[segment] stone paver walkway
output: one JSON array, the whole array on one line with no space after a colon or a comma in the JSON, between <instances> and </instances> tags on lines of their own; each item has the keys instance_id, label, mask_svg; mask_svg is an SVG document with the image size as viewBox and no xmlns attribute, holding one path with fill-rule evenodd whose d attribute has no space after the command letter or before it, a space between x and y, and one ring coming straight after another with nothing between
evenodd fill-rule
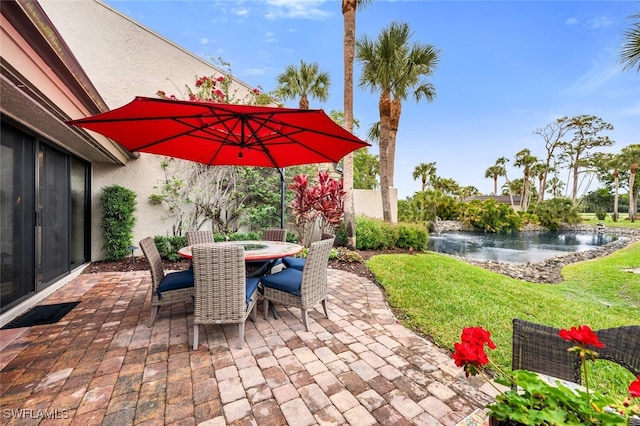
<instances>
[{"instance_id":1,"label":"stone paver walkway","mask_svg":"<svg viewBox=\"0 0 640 426\"><path fill-rule=\"evenodd\" d=\"M237 325L201 327L199 349L192 351L192 303L162 307L153 327L148 329L150 276L148 272L82 274L46 299L42 304L81 300L80 304L56 324L0 331L0 424L83 425L342 425L454 425L467 415L492 400L491 388L475 377L467 379L446 352L400 325L386 305L382 292L373 282L343 271L329 270L329 319L324 318L319 309L310 313L310 332L304 332L298 309L278 307L279 319L264 320L260 311L257 322L247 321L244 349L237 349Z\"/></svg>"}]
</instances>

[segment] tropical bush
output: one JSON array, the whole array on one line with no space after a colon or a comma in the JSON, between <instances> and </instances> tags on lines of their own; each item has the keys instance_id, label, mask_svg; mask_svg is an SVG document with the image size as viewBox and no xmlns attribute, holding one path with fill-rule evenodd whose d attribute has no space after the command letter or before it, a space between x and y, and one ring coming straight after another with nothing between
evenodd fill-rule
<instances>
[{"instance_id":1,"label":"tropical bush","mask_svg":"<svg viewBox=\"0 0 640 426\"><path fill-rule=\"evenodd\" d=\"M492 232L513 231L520 229L522 225L522 218L513 209L510 205L500 203L493 199L489 199L484 201L474 200L468 203L461 205L461 219L465 225L471 226L476 229Z\"/></svg>"},{"instance_id":2,"label":"tropical bush","mask_svg":"<svg viewBox=\"0 0 640 426\"><path fill-rule=\"evenodd\" d=\"M133 228L136 220L134 214L136 203L136 195L133 191L118 185L103 187L100 199L103 212L103 216L101 222L101 227L103 231L105 256L105 260L117 260L122 259L131 253L131 249L133 236Z\"/></svg>"},{"instance_id":3,"label":"tropical bush","mask_svg":"<svg viewBox=\"0 0 640 426\"><path fill-rule=\"evenodd\" d=\"M579 212L574 208L570 199L566 198L554 198L552 199L546 200L531 207L530 211L534 212L538 217L541 225L550 230L558 230L562 223L575 224L582 222Z\"/></svg>"}]
</instances>

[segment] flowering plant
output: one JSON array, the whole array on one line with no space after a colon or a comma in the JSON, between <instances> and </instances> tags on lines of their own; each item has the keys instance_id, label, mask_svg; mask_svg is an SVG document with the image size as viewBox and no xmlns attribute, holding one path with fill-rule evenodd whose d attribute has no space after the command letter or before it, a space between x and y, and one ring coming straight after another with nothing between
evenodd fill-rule
<instances>
[{"instance_id":1,"label":"flowering plant","mask_svg":"<svg viewBox=\"0 0 640 426\"><path fill-rule=\"evenodd\" d=\"M577 354L583 361L585 384L585 390L570 388L558 382L554 385L544 380L537 374L526 370L504 371L492 362L485 351L485 345L491 349L495 349L490 332L480 327L469 327L462 329L461 342L454 344L454 352L452 356L457 366L464 369L466 376L479 374L495 387L493 383L486 375L484 369L489 364L499 372L495 382L510 387L507 391L502 392L496 396L496 402L487 405L489 417L505 424L544 425L582 424L605 425L629 425L632 416L640 414L640 391L640 376L629 385L629 396L620 402L608 396L589 391L586 360L594 360L598 355L590 346L598 349L605 346L587 325L559 331L560 337L576 344L568 350Z\"/></svg>"}]
</instances>

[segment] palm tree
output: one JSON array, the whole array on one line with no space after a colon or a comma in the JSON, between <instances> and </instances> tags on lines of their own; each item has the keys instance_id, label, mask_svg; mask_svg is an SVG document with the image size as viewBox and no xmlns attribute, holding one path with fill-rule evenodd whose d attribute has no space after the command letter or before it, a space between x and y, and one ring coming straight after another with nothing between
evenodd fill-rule
<instances>
[{"instance_id":1,"label":"palm tree","mask_svg":"<svg viewBox=\"0 0 640 426\"><path fill-rule=\"evenodd\" d=\"M614 222L618 222L619 212L619 199L620 177L620 171L624 166L624 160L622 155L609 153L600 152L593 155L593 160L597 170L598 178L606 183L608 187L611 180L613 181L614 191L614 201L612 217Z\"/></svg>"},{"instance_id":2,"label":"palm tree","mask_svg":"<svg viewBox=\"0 0 640 426\"><path fill-rule=\"evenodd\" d=\"M375 42L365 36L356 42L356 59L364 66L359 85L380 92L379 103L380 125L379 151L380 157L380 182L383 206L383 216L385 221L391 222L391 211L389 189L393 182L392 177L395 147L394 132L397 128L401 111L401 102L406 99L411 88L416 99L433 97L433 85L420 81L422 76L431 75L438 59L438 52L433 46L416 43L409 47L409 39L412 34L407 23L394 22L387 28L382 30Z\"/></svg>"},{"instance_id":3,"label":"palm tree","mask_svg":"<svg viewBox=\"0 0 640 426\"><path fill-rule=\"evenodd\" d=\"M496 164L497 165L490 166L485 172L485 178L492 178L494 183L494 189L493 194L494 196L498 195L497 192L498 185L497 187L498 178L505 175L505 171L504 167Z\"/></svg>"},{"instance_id":4,"label":"palm tree","mask_svg":"<svg viewBox=\"0 0 640 426\"><path fill-rule=\"evenodd\" d=\"M545 182L548 172L548 168L545 162L540 161L532 166L531 171L531 177L532 179L536 177L538 178L538 186L540 190L538 194L538 202L544 201L544 197L543 195L545 186L546 186Z\"/></svg>"},{"instance_id":5,"label":"palm tree","mask_svg":"<svg viewBox=\"0 0 640 426\"><path fill-rule=\"evenodd\" d=\"M514 208L513 195L513 193L511 189L512 187L509 181L507 174L506 168L506 164L509 160L505 157L499 157L496 161L496 166L501 167L503 172L502 176L504 176L506 181L505 185L503 185L503 188L507 188L508 189L508 193L510 197L510 201L512 208Z\"/></svg>"},{"instance_id":6,"label":"palm tree","mask_svg":"<svg viewBox=\"0 0 640 426\"><path fill-rule=\"evenodd\" d=\"M525 148L516 154L514 166L523 168L523 181L522 196L520 204L521 210L527 211L528 207L528 201L530 189L531 170L534 164L536 164L538 161L537 157L531 155L531 151Z\"/></svg>"},{"instance_id":7,"label":"palm tree","mask_svg":"<svg viewBox=\"0 0 640 426\"><path fill-rule=\"evenodd\" d=\"M342 0L343 28L344 33L343 37L344 67L344 122L343 127L353 134L353 66L355 54L356 14L356 10L361 8L372 0ZM344 209L344 222L347 249L356 249L355 208L353 198L354 164L354 153L348 153L343 160L343 188L345 192Z\"/></svg>"},{"instance_id":8,"label":"palm tree","mask_svg":"<svg viewBox=\"0 0 640 426\"><path fill-rule=\"evenodd\" d=\"M634 222L636 218L637 210L636 188L634 188L636 175L640 162L640 144L632 144L622 149L620 155L622 161L629 171L629 179L628 183L629 189L629 217L630 221Z\"/></svg>"},{"instance_id":9,"label":"palm tree","mask_svg":"<svg viewBox=\"0 0 640 426\"><path fill-rule=\"evenodd\" d=\"M421 163L417 166L415 168L413 172L413 179L416 180L419 178L421 179L421 191L425 191L427 186L427 182L434 182L436 175L436 171L435 162L431 162L429 163Z\"/></svg>"},{"instance_id":10,"label":"palm tree","mask_svg":"<svg viewBox=\"0 0 640 426\"><path fill-rule=\"evenodd\" d=\"M640 72L640 12L631 16L632 19L638 19L637 22L632 23L631 28L624 33L626 40L622 47L622 50L620 56L620 61L624 66L624 70L630 70L636 67L636 72Z\"/></svg>"},{"instance_id":11,"label":"palm tree","mask_svg":"<svg viewBox=\"0 0 640 426\"><path fill-rule=\"evenodd\" d=\"M308 64L301 60L299 69L294 65L288 65L283 73L277 77L278 85L276 91L280 98L284 100L299 98L299 109L309 109L309 97L315 98L323 102L328 99L328 91L330 84L330 78L328 73L320 71L317 63Z\"/></svg>"}]
</instances>

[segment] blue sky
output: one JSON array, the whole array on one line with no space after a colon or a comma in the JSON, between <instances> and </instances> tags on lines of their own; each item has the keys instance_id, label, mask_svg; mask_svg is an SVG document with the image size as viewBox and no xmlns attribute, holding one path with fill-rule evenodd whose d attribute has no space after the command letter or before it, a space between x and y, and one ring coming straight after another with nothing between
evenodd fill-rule
<instances>
[{"instance_id":1,"label":"blue sky","mask_svg":"<svg viewBox=\"0 0 640 426\"><path fill-rule=\"evenodd\" d=\"M411 176L418 163L436 162L438 176L454 179L462 185L472 185L487 194L493 191L493 180L484 178L484 171L502 156L512 160L518 151L528 148L541 159L545 153L543 139L532 132L562 116L595 115L614 125L614 131L607 133L616 144L607 151L615 152L632 143L640 143L640 73L621 70L618 59L624 31L630 27L632 14L640 12L640 1L389 1L375 0L356 15L357 38L365 35L374 38L393 21L406 22L414 32L412 41L433 45L440 50L440 63L430 79L438 93L433 103L409 101L404 104L397 141L395 184L400 199L411 195L421 187ZM311 107L327 110L343 110L343 35L341 5L339 0L157 1L104 0L108 4L177 44L202 57L220 57L230 63L235 77L268 91L276 87L277 76L290 64L318 62L320 69L331 75L330 99L323 103L311 99ZM378 120L378 94L359 88L360 68L357 62L354 69L354 115L361 125L355 133L364 138L370 125ZM519 169L508 169L510 179L522 176ZM286 106L297 107L297 101L289 101ZM377 153L375 144L370 151Z\"/></svg>"}]
</instances>

